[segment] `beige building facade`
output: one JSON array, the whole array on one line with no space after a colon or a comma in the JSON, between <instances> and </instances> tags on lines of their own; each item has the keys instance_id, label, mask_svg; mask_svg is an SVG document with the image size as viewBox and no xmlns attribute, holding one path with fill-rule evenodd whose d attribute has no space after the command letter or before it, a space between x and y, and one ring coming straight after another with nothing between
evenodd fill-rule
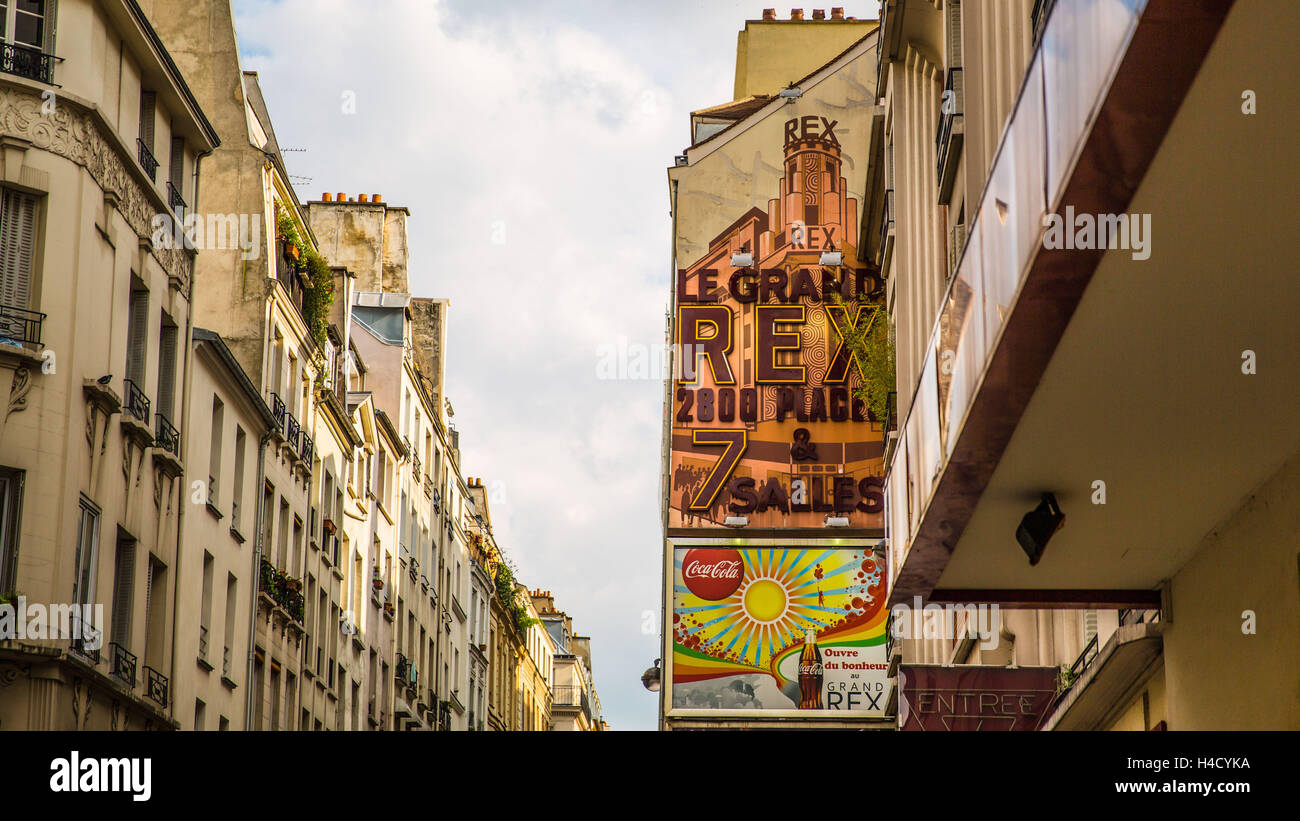
<instances>
[{"instance_id":1,"label":"beige building facade","mask_svg":"<svg viewBox=\"0 0 1300 821\"><path fill-rule=\"evenodd\" d=\"M8 398L0 426L0 588L6 607L41 608L45 623L11 624L0 644L0 726L7 729L135 729L176 727L171 683L184 661L174 657L174 600L182 517L195 513L184 480L187 435L182 423L195 276L193 252L155 239L155 232L198 200L200 158L215 150L220 138L148 21L133 1L66 0L11 8L6 23L6 57L0 79L0 265L4 273L0 305L0 389Z\"/></svg>"}]
</instances>

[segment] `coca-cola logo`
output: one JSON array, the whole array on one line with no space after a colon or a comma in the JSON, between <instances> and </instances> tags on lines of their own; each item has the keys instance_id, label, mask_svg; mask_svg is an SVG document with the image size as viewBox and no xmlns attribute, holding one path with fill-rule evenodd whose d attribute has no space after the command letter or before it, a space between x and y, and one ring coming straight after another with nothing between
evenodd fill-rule
<instances>
[{"instance_id":1,"label":"coca-cola logo","mask_svg":"<svg viewBox=\"0 0 1300 821\"><path fill-rule=\"evenodd\" d=\"M686 586L693 594L702 599L716 601L727 598L737 590L741 583L743 575L743 561L739 551L730 549L695 549L687 551L682 563L682 575Z\"/></svg>"},{"instance_id":2,"label":"coca-cola logo","mask_svg":"<svg viewBox=\"0 0 1300 821\"><path fill-rule=\"evenodd\" d=\"M815 663L813 664L801 664L799 670L801 675L823 675L823 665L820 663Z\"/></svg>"}]
</instances>

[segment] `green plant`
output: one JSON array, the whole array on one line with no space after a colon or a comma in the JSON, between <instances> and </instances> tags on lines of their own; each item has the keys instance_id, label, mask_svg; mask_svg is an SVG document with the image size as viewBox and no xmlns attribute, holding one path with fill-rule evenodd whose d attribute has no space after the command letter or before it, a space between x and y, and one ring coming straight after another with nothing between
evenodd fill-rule
<instances>
[{"instance_id":1,"label":"green plant","mask_svg":"<svg viewBox=\"0 0 1300 821\"><path fill-rule=\"evenodd\" d=\"M333 275L327 262L301 235L293 218L287 209L277 203L276 225L278 238L298 250L298 258L296 264L297 271L305 275L306 286L303 290L301 310L310 335L319 348L323 348L327 339L328 314L335 297Z\"/></svg>"},{"instance_id":2,"label":"green plant","mask_svg":"<svg viewBox=\"0 0 1300 821\"><path fill-rule=\"evenodd\" d=\"M1056 686L1056 690L1057 696L1068 690L1078 678L1078 674L1073 671L1069 665L1061 664L1058 670Z\"/></svg>"},{"instance_id":3,"label":"green plant","mask_svg":"<svg viewBox=\"0 0 1300 821\"><path fill-rule=\"evenodd\" d=\"M862 384L854 390L854 396L863 401L874 419L883 421L888 411L888 396L896 390L895 347L887 313L882 303L861 304L856 301L847 302L837 293L833 293L833 321L857 364ZM855 325L849 325L855 317L859 319Z\"/></svg>"},{"instance_id":4,"label":"green plant","mask_svg":"<svg viewBox=\"0 0 1300 821\"><path fill-rule=\"evenodd\" d=\"M516 627L522 635L538 621L529 616L527 607L518 591L513 571L504 561L499 561L497 567L495 582L497 595L503 605L511 614Z\"/></svg>"}]
</instances>

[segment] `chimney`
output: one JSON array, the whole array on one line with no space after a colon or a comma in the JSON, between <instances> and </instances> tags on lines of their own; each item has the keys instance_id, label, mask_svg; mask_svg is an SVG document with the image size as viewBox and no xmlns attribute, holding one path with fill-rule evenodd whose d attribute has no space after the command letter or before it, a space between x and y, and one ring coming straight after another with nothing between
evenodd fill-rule
<instances>
[{"instance_id":1,"label":"chimney","mask_svg":"<svg viewBox=\"0 0 1300 821\"><path fill-rule=\"evenodd\" d=\"M441 409L444 405L442 397L444 375L445 319L440 302L425 298L412 298L408 307L411 318L411 334L414 363L426 381L425 386L430 393L435 408ZM474 486L481 485L481 477L475 477L471 481Z\"/></svg>"},{"instance_id":2,"label":"chimney","mask_svg":"<svg viewBox=\"0 0 1300 821\"><path fill-rule=\"evenodd\" d=\"M803 21L803 11L802 7L797 9L792 9L790 19L793 21Z\"/></svg>"},{"instance_id":3,"label":"chimney","mask_svg":"<svg viewBox=\"0 0 1300 821\"><path fill-rule=\"evenodd\" d=\"M382 195L378 194L371 194L371 201L374 203L382 203L383 201Z\"/></svg>"},{"instance_id":4,"label":"chimney","mask_svg":"<svg viewBox=\"0 0 1300 821\"><path fill-rule=\"evenodd\" d=\"M831 12L831 20L843 20L844 18L843 7L832 7Z\"/></svg>"},{"instance_id":5,"label":"chimney","mask_svg":"<svg viewBox=\"0 0 1300 821\"><path fill-rule=\"evenodd\" d=\"M825 20L825 11L821 9L817 9L813 11L813 20Z\"/></svg>"},{"instance_id":6,"label":"chimney","mask_svg":"<svg viewBox=\"0 0 1300 821\"><path fill-rule=\"evenodd\" d=\"M327 202L332 202L332 194L328 192L322 193L322 201Z\"/></svg>"},{"instance_id":7,"label":"chimney","mask_svg":"<svg viewBox=\"0 0 1300 821\"><path fill-rule=\"evenodd\" d=\"M364 194L359 194L357 200L358 202L363 203L368 202L368 195Z\"/></svg>"},{"instance_id":8,"label":"chimney","mask_svg":"<svg viewBox=\"0 0 1300 821\"><path fill-rule=\"evenodd\" d=\"M769 8L762 11L762 19L765 21L772 21L776 20L776 13L774 8Z\"/></svg>"},{"instance_id":9,"label":"chimney","mask_svg":"<svg viewBox=\"0 0 1300 821\"><path fill-rule=\"evenodd\" d=\"M346 202L347 200L346 193L340 192L336 194L335 200L339 202Z\"/></svg>"}]
</instances>

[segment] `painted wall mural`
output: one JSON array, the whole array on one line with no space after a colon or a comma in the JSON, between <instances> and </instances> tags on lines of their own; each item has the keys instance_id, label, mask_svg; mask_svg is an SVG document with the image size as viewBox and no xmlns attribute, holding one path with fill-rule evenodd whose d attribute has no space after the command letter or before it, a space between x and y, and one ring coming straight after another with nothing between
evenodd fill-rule
<instances>
[{"instance_id":1,"label":"painted wall mural","mask_svg":"<svg viewBox=\"0 0 1300 821\"><path fill-rule=\"evenodd\" d=\"M675 330L679 369L673 386L669 527L719 527L730 516L745 516L752 527L822 527L827 515L849 518L853 527L883 527L882 427L854 392L863 384L858 362L842 340L846 328L861 328L884 293L876 270L858 259L859 200L849 194L842 121L819 115L784 118L780 133L781 177L766 209L751 207L715 236L697 259L677 273ZM865 155L861 127L854 134L858 156ZM748 264L734 266L733 254Z\"/></svg>"}]
</instances>

